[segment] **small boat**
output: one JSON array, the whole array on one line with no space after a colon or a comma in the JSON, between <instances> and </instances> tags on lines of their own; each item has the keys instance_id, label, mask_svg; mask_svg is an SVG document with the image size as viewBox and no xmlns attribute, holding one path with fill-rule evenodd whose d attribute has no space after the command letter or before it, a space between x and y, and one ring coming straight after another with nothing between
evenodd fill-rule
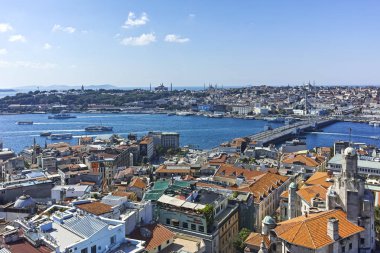
<instances>
[{"instance_id":1,"label":"small boat","mask_svg":"<svg viewBox=\"0 0 380 253\"><path fill-rule=\"evenodd\" d=\"M193 112L183 111L179 111L181 112L176 112L176 115L181 116L192 116L195 114Z\"/></svg>"},{"instance_id":2,"label":"small boat","mask_svg":"<svg viewBox=\"0 0 380 253\"><path fill-rule=\"evenodd\" d=\"M46 137L51 135L53 133L51 132L41 132L40 135L42 137Z\"/></svg>"},{"instance_id":3,"label":"small boat","mask_svg":"<svg viewBox=\"0 0 380 253\"><path fill-rule=\"evenodd\" d=\"M70 133L64 133L62 134L51 134L48 138L52 140L56 140L71 139L73 138L73 135Z\"/></svg>"},{"instance_id":4,"label":"small boat","mask_svg":"<svg viewBox=\"0 0 380 253\"><path fill-rule=\"evenodd\" d=\"M17 124L20 125L33 125L33 121L18 121Z\"/></svg>"},{"instance_id":5,"label":"small boat","mask_svg":"<svg viewBox=\"0 0 380 253\"><path fill-rule=\"evenodd\" d=\"M168 115L166 116L172 116L176 115L176 113L171 112L166 114Z\"/></svg>"},{"instance_id":6,"label":"small boat","mask_svg":"<svg viewBox=\"0 0 380 253\"><path fill-rule=\"evenodd\" d=\"M266 131L273 130L272 126L270 124L266 124L264 127L264 131Z\"/></svg>"},{"instance_id":7,"label":"small boat","mask_svg":"<svg viewBox=\"0 0 380 253\"><path fill-rule=\"evenodd\" d=\"M69 114L70 113L61 112L61 113L52 115L47 117L49 118L47 119L63 119L76 118L77 116Z\"/></svg>"},{"instance_id":8,"label":"small boat","mask_svg":"<svg viewBox=\"0 0 380 253\"><path fill-rule=\"evenodd\" d=\"M85 130L85 131L94 132L102 132L113 131L113 127L105 126L88 126L90 127L86 127Z\"/></svg>"}]
</instances>

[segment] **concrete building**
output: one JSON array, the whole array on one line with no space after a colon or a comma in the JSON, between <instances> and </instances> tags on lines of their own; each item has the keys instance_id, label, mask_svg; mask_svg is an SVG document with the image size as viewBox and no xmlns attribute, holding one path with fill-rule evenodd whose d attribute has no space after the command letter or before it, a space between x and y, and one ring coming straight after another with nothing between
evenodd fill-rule
<instances>
[{"instance_id":1,"label":"concrete building","mask_svg":"<svg viewBox=\"0 0 380 253\"><path fill-rule=\"evenodd\" d=\"M54 212L49 219L43 218L29 222L18 220L17 222L23 230L23 233L30 243L37 246L43 244L47 246L52 252L60 253L69 252L73 253L106 252L114 252L118 249L125 243L129 242L129 250L120 252L141 252L143 248L140 241L125 238L125 224L121 221L103 218L98 218L88 215L80 215L67 210L62 212L58 211Z\"/></svg>"},{"instance_id":2,"label":"concrete building","mask_svg":"<svg viewBox=\"0 0 380 253\"><path fill-rule=\"evenodd\" d=\"M203 190L198 191L194 191L185 201L168 195L163 195L157 200L158 216L159 222L169 227L173 231L201 238L205 242L206 252L215 253L221 252L226 253L235 252L232 244L233 238L237 235L239 226L238 217L238 205L229 205L227 197L211 191ZM213 220L210 215L206 215L200 210L205 210L209 206L213 207L208 210L213 212Z\"/></svg>"},{"instance_id":3,"label":"concrete building","mask_svg":"<svg viewBox=\"0 0 380 253\"><path fill-rule=\"evenodd\" d=\"M22 180L11 182L4 183L0 184L0 204L4 204L15 201L16 199L24 194L28 195L35 199L50 198L51 194L51 189L55 186L51 180L42 179L44 180L38 179L37 180L31 179L27 180Z\"/></svg>"},{"instance_id":4,"label":"concrete building","mask_svg":"<svg viewBox=\"0 0 380 253\"><path fill-rule=\"evenodd\" d=\"M67 198L78 198L90 193L92 187L88 185L56 185L51 191L51 198L57 202L59 202L63 201Z\"/></svg>"},{"instance_id":5,"label":"concrete building","mask_svg":"<svg viewBox=\"0 0 380 253\"><path fill-rule=\"evenodd\" d=\"M357 165L358 173L363 176L371 176L379 178L380 176L380 160L373 157L367 156L361 156L359 157L358 158L358 163ZM339 153L329 160L327 164L327 168L332 171L337 173L341 172L343 166L344 160L344 155L340 153Z\"/></svg>"},{"instance_id":6,"label":"concrete building","mask_svg":"<svg viewBox=\"0 0 380 253\"><path fill-rule=\"evenodd\" d=\"M277 248L277 252L361 252L368 253L372 252L375 248L374 209L374 199L373 195L369 190L365 189L365 179L359 175L358 164L358 156L356 150L351 147L344 149L341 173L328 181L324 180L324 185L318 185L310 186L310 181L319 181L330 178L327 173L319 173L325 174L308 181L309 186L302 188L297 192L301 201L292 201L296 194L296 188L293 184L289 189L288 205L289 212L288 216L289 220L274 225L272 229L276 238L270 239L271 243L271 247ZM289 210L299 210L300 207L303 215L297 217ZM293 235L297 232L297 236ZM327 192L325 186L327 186Z\"/></svg>"},{"instance_id":7,"label":"concrete building","mask_svg":"<svg viewBox=\"0 0 380 253\"><path fill-rule=\"evenodd\" d=\"M173 132L159 132L155 131L153 132L149 132L148 135L149 136L153 138L153 143L155 147L160 146L161 146L164 148L175 148L173 149L179 148L179 137L180 137L179 133Z\"/></svg>"},{"instance_id":8,"label":"concrete building","mask_svg":"<svg viewBox=\"0 0 380 253\"><path fill-rule=\"evenodd\" d=\"M154 154L154 146L153 137L146 137L142 139L143 140L139 143L140 155L142 157L146 156L149 161L153 156Z\"/></svg>"}]
</instances>

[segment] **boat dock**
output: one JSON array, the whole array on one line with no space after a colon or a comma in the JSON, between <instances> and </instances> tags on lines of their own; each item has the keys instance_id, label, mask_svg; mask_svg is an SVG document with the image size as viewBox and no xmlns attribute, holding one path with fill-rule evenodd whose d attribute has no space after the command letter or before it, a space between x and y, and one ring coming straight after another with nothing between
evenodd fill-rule
<instances>
[{"instance_id":1,"label":"boat dock","mask_svg":"<svg viewBox=\"0 0 380 253\"><path fill-rule=\"evenodd\" d=\"M291 138L299 134L309 131L327 126L333 124L339 120L333 119L328 119L326 120L319 120L311 122L309 121L303 121L288 125L276 128L272 130L268 130L249 136L250 140L255 141L262 142L263 146L272 143L277 143Z\"/></svg>"}]
</instances>

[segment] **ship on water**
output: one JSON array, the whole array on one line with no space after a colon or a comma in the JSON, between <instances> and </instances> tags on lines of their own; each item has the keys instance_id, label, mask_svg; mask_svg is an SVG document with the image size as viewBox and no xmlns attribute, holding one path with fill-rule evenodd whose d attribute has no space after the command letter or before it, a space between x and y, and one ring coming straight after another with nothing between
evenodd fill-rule
<instances>
[{"instance_id":1,"label":"ship on water","mask_svg":"<svg viewBox=\"0 0 380 253\"><path fill-rule=\"evenodd\" d=\"M72 115L71 114L64 112L60 112L62 113L52 115L47 117L49 118L47 119L64 119L75 118L78 116Z\"/></svg>"},{"instance_id":2,"label":"ship on water","mask_svg":"<svg viewBox=\"0 0 380 253\"><path fill-rule=\"evenodd\" d=\"M54 140L59 140L72 139L73 137L74 136L70 133L63 133L61 134L52 134L49 136L48 137L49 139Z\"/></svg>"},{"instance_id":3,"label":"ship on water","mask_svg":"<svg viewBox=\"0 0 380 253\"><path fill-rule=\"evenodd\" d=\"M33 121L18 121L17 124L20 125L33 125Z\"/></svg>"},{"instance_id":4,"label":"ship on water","mask_svg":"<svg viewBox=\"0 0 380 253\"><path fill-rule=\"evenodd\" d=\"M113 131L113 127L105 126L90 126L85 128L85 131L92 132L108 132Z\"/></svg>"},{"instance_id":5,"label":"ship on water","mask_svg":"<svg viewBox=\"0 0 380 253\"><path fill-rule=\"evenodd\" d=\"M40 135L42 137L46 137L51 135L53 133L51 132L47 132L49 131L45 132L41 132Z\"/></svg>"}]
</instances>

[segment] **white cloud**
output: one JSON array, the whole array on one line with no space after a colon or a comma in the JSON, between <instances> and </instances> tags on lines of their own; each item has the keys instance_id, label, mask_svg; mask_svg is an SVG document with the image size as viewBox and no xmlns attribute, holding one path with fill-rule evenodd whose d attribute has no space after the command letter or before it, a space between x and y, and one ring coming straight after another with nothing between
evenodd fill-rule
<instances>
[{"instance_id":1,"label":"white cloud","mask_svg":"<svg viewBox=\"0 0 380 253\"><path fill-rule=\"evenodd\" d=\"M26 38L22 35L18 34L16 35L11 35L8 40L10 42L26 42Z\"/></svg>"},{"instance_id":2,"label":"white cloud","mask_svg":"<svg viewBox=\"0 0 380 253\"><path fill-rule=\"evenodd\" d=\"M153 33L149 33L147 34L143 34L138 37L128 37L124 38L121 42L121 44L128 46L142 46L147 45L156 41L156 37Z\"/></svg>"},{"instance_id":3,"label":"white cloud","mask_svg":"<svg viewBox=\"0 0 380 253\"><path fill-rule=\"evenodd\" d=\"M7 23L0 23L0 32L5 32L12 31L13 29L11 25Z\"/></svg>"},{"instance_id":4,"label":"white cloud","mask_svg":"<svg viewBox=\"0 0 380 253\"><path fill-rule=\"evenodd\" d=\"M0 61L0 68L17 68L22 67L22 68L41 69L51 69L56 67L56 64L50 63L31 62L27 61L17 61L13 62L7 61Z\"/></svg>"},{"instance_id":5,"label":"white cloud","mask_svg":"<svg viewBox=\"0 0 380 253\"><path fill-rule=\"evenodd\" d=\"M55 24L52 29L53 32L57 32L59 31L69 33L71 34L75 32L76 30L76 28L74 27L69 26L65 27L62 26L58 24Z\"/></svg>"},{"instance_id":6,"label":"white cloud","mask_svg":"<svg viewBox=\"0 0 380 253\"><path fill-rule=\"evenodd\" d=\"M3 48L0 48L0 55L4 55L8 53L7 49Z\"/></svg>"},{"instance_id":7,"label":"white cloud","mask_svg":"<svg viewBox=\"0 0 380 253\"><path fill-rule=\"evenodd\" d=\"M52 47L49 43L45 43L43 47L43 49L48 50L50 50Z\"/></svg>"},{"instance_id":8,"label":"white cloud","mask_svg":"<svg viewBox=\"0 0 380 253\"><path fill-rule=\"evenodd\" d=\"M188 38L184 38L179 35L171 34L167 34L169 35L166 35L164 40L167 42L176 43L185 43L190 41L190 39Z\"/></svg>"},{"instance_id":9,"label":"white cloud","mask_svg":"<svg viewBox=\"0 0 380 253\"><path fill-rule=\"evenodd\" d=\"M123 26L122 27L126 29L133 27L145 25L149 20L148 16L144 11L141 15L140 18L137 18L135 14L133 12L129 12L128 17Z\"/></svg>"},{"instance_id":10,"label":"white cloud","mask_svg":"<svg viewBox=\"0 0 380 253\"><path fill-rule=\"evenodd\" d=\"M195 14L191 13L191 15L190 13L188 17L191 19L193 19L197 16Z\"/></svg>"}]
</instances>

